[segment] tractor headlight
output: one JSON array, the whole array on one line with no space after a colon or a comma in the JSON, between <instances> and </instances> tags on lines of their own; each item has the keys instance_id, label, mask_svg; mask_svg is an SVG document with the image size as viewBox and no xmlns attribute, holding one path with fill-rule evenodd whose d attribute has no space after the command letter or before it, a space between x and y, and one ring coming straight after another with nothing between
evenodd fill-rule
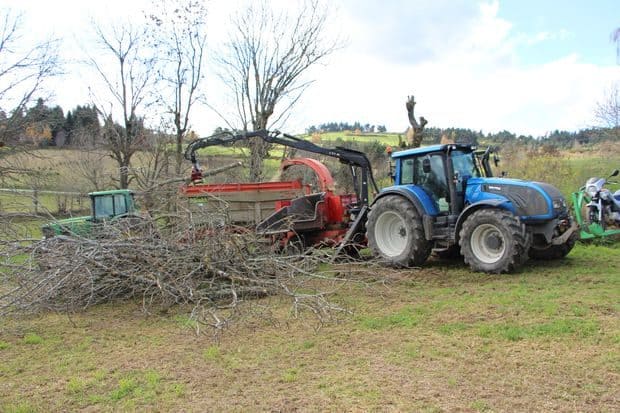
<instances>
[{"instance_id":1,"label":"tractor headlight","mask_svg":"<svg viewBox=\"0 0 620 413\"><path fill-rule=\"evenodd\" d=\"M586 193L591 197L595 197L598 191L598 190L597 186L593 185L591 185L586 188Z\"/></svg>"},{"instance_id":2,"label":"tractor headlight","mask_svg":"<svg viewBox=\"0 0 620 413\"><path fill-rule=\"evenodd\" d=\"M566 208L566 203L564 199L562 198L557 198L552 201L552 203L554 210L561 210Z\"/></svg>"}]
</instances>

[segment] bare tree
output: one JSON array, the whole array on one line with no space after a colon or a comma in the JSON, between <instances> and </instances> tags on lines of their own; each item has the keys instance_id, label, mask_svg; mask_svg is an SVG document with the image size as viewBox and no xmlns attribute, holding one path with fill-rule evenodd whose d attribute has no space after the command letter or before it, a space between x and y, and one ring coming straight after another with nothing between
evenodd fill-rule
<instances>
[{"instance_id":1,"label":"bare tree","mask_svg":"<svg viewBox=\"0 0 620 413\"><path fill-rule=\"evenodd\" d=\"M127 23L119 25L112 25L106 29L99 25L95 25L96 38L102 53L94 57L89 57L89 62L99 76L107 93L108 101L104 103L101 99L97 99L97 109L104 119L103 136L110 155L117 163L119 167L119 186L127 189L129 182L129 169L132 156L145 142L143 119L137 114L145 105L148 89L152 82L153 74L153 59L146 56L145 31ZM120 114L123 123L117 124L114 120L114 114Z\"/></svg>"},{"instance_id":2,"label":"bare tree","mask_svg":"<svg viewBox=\"0 0 620 413\"><path fill-rule=\"evenodd\" d=\"M206 53L206 26L207 10L202 1L188 0L158 0L148 15L150 23L150 33L158 58L157 83L160 103L165 105L167 113L171 116L174 129L176 146L175 150L176 160L175 172L180 175L182 160L182 142L190 126L190 113L193 106L205 95L199 91L199 87L204 77L204 72Z\"/></svg>"},{"instance_id":3,"label":"bare tree","mask_svg":"<svg viewBox=\"0 0 620 413\"><path fill-rule=\"evenodd\" d=\"M169 163L168 158L170 154L167 149L172 142L169 135L159 132L150 134L152 135L149 139L150 143L146 148L137 155L141 167L137 168L132 168L132 175L135 179L138 188L147 191L161 183L162 178L168 178L166 175L166 169ZM179 177L173 180L180 183Z\"/></svg>"},{"instance_id":4,"label":"bare tree","mask_svg":"<svg viewBox=\"0 0 620 413\"><path fill-rule=\"evenodd\" d=\"M318 0L306 0L294 14L287 12L277 13L268 7L265 2L250 5L234 17L232 23L234 30L226 47L226 51L219 60L223 70L221 77L230 88L234 96L237 114L243 130L260 130L282 121L287 117L291 108L299 99L304 91L312 82L305 75L307 71L336 50L339 44L338 39L329 40L326 36L329 15L327 7ZM250 161L250 180L255 181L261 180L263 160L267 154L267 145L259 138L250 141L251 154Z\"/></svg>"},{"instance_id":5,"label":"bare tree","mask_svg":"<svg viewBox=\"0 0 620 413\"><path fill-rule=\"evenodd\" d=\"M604 127L609 129L612 137L620 137L620 83L616 82L610 87L602 101L597 102L595 109L595 117L599 124ZM616 43L616 50L617 58L620 59L620 27L611 32L611 38L612 42Z\"/></svg>"},{"instance_id":6,"label":"bare tree","mask_svg":"<svg viewBox=\"0 0 620 413\"><path fill-rule=\"evenodd\" d=\"M31 45L23 38L22 31L23 20L21 14L16 14L9 9L5 9L0 12L0 146L8 145L13 137L23 128L25 119L23 115L26 108L36 95L41 93L45 81L60 74L59 42L56 38L38 41Z\"/></svg>"},{"instance_id":7,"label":"bare tree","mask_svg":"<svg viewBox=\"0 0 620 413\"><path fill-rule=\"evenodd\" d=\"M620 83L616 83L611 86L603 100L597 103L595 110L595 116L600 125L609 129L612 136L620 137Z\"/></svg>"},{"instance_id":8,"label":"bare tree","mask_svg":"<svg viewBox=\"0 0 620 413\"><path fill-rule=\"evenodd\" d=\"M416 103L413 95L409 97L406 103L406 110L407 108L409 122L411 126L407 132L407 138L409 146L413 148L416 148L420 146L423 139L423 131L427 121L424 117L420 117L419 123L415 118L414 112Z\"/></svg>"}]
</instances>

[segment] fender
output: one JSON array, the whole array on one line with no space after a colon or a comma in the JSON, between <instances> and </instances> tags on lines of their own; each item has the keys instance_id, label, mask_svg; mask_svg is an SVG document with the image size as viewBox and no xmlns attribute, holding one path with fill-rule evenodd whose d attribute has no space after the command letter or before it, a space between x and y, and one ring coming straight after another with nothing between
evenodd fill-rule
<instances>
[{"instance_id":1,"label":"fender","mask_svg":"<svg viewBox=\"0 0 620 413\"><path fill-rule=\"evenodd\" d=\"M480 209L485 208L499 208L507 210L512 212L509 206L510 202L508 199L503 199L496 198L492 199L488 199L477 202L469 205L462 211L457 220L455 228L455 238L458 242L458 235L462 226L463 222L474 212Z\"/></svg>"},{"instance_id":2,"label":"fender","mask_svg":"<svg viewBox=\"0 0 620 413\"><path fill-rule=\"evenodd\" d=\"M438 211L436 207L424 190L414 185L402 186L394 186L383 189L374 199L373 204L379 199L389 195L395 195L404 197L412 203L421 217L424 217L425 215L434 216L438 215Z\"/></svg>"},{"instance_id":3,"label":"fender","mask_svg":"<svg viewBox=\"0 0 620 413\"><path fill-rule=\"evenodd\" d=\"M379 199L388 196L398 196L403 197L409 201L414 207L422 220L426 240L432 240L432 227L433 217L437 215L439 211L423 189L414 185L409 185L407 186L394 186L386 188L380 192L374 200L372 205Z\"/></svg>"}]
</instances>

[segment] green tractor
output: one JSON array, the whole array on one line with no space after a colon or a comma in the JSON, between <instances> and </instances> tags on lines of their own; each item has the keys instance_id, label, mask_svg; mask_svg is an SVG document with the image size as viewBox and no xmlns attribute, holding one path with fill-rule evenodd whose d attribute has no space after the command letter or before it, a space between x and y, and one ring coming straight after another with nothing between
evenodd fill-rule
<instances>
[{"instance_id":1,"label":"green tractor","mask_svg":"<svg viewBox=\"0 0 620 413\"><path fill-rule=\"evenodd\" d=\"M105 224L123 219L123 222L128 222L127 218L141 218L134 199L134 192L125 188L120 190L112 190L93 192L88 194L91 200L91 215L58 220L46 224L42 226L42 233L45 238L50 238L59 235L74 235L88 237L94 237L95 227L101 227Z\"/></svg>"},{"instance_id":2,"label":"green tractor","mask_svg":"<svg viewBox=\"0 0 620 413\"><path fill-rule=\"evenodd\" d=\"M613 193L605 187L605 184L618 184L618 182L610 181L609 178L616 177L620 173L619 169L615 169L608 178L593 177L588 179L585 185L572 194L572 198L575 218L580 228L579 236L581 240L590 240L598 238L603 238L620 235L620 189Z\"/></svg>"}]
</instances>

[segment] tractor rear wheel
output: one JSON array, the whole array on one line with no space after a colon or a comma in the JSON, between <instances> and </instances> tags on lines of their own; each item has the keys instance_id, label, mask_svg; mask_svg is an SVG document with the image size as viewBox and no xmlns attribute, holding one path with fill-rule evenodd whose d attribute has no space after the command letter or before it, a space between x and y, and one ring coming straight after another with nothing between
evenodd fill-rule
<instances>
[{"instance_id":1,"label":"tractor rear wheel","mask_svg":"<svg viewBox=\"0 0 620 413\"><path fill-rule=\"evenodd\" d=\"M367 228L368 244L374 256L385 260L389 265L397 267L407 267L421 265L426 261L431 252L432 245L425 239L422 220L414 206L405 198L398 196L386 196L378 200L372 207L368 215Z\"/></svg>"},{"instance_id":2,"label":"tractor rear wheel","mask_svg":"<svg viewBox=\"0 0 620 413\"><path fill-rule=\"evenodd\" d=\"M482 209L472 213L465 221L459 234L460 238L461 252L465 261L473 271L492 273L510 272L516 269L526 260L530 242L526 232L525 226L518 218L508 211L496 209Z\"/></svg>"}]
</instances>

